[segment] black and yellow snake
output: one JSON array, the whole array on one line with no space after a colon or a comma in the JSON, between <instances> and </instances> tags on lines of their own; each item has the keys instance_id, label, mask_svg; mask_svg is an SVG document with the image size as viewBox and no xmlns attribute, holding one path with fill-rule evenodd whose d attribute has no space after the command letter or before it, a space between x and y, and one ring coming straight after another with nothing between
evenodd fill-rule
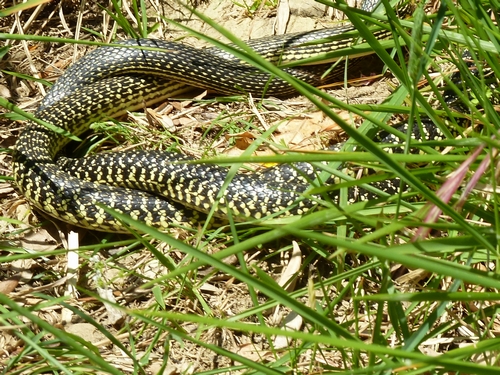
<instances>
[{"instance_id":1,"label":"black and yellow snake","mask_svg":"<svg viewBox=\"0 0 500 375\"><path fill-rule=\"evenodd\" d=\"M314 202L303 198L302 194L306 187L293 183L299 174L291 167L266 179L257 174L237 174L224 189L228 169L219 166L188 164L189 158L177 154L139 151L85 158L83 162L67 160L58 164L57 157L70 139L35 123L30 123L19 138L14 156L13 175L18 187L29 201L44 212L74 225L104 231L124 231L122 224L95 203L111 207L155 227L166 229L173 222L194 224L217 204L216 216L223 216L230 212L236 219L261 218L270 215L276 216L302 214L314 207ZM57 126L77 136L85 132L93 122L119 116L124 113L184 93L191 85L209 89L222 94L242 94L287 96L295 92L288 83L230 57L215 49L200 50L178 43L146 39L124 41L115 46L98 48L74 64L57 82L43 101L36 114L39 119ZM349 35L353 30L351 25L336 28L264 39L253 41L250 45L265 57L279 63L309 57L351 45L357 37ZM324 66L286 69L292 75L313 85L324 84ZM319 44L308 43L318 39L330 40Z\"/></svg>"}]
</instances>

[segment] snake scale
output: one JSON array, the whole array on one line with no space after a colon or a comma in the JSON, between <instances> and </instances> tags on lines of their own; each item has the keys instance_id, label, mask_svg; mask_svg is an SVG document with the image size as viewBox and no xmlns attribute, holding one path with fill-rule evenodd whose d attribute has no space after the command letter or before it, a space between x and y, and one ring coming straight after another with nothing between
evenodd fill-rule
<instances>
[{"instance_id":1,"label":"snake scale","mask_svg":"<svg viewBox=\"0 0 500 375\"><path fill-rule=\"evenodd\" d=\"M241 220L252 218L259 219L271 215L276 217L303 214L315 206L315 201L302 197L307 186L296 181L304 181L300 177L303 173L313 176L314 172L305 167L301 170L290 168L277 169L268 174L238 174L223 188L229 169L219 166L186 163L192 159L178 154L153 151L139 151L98 155L78 160L58 159L60 152L69 142L68 138L31 122L19 137L14 155L13 166L14 179L23 194L33 205L52 216L78 226L102 231L121 232L126 231L122 223L100 207L97 203L113 208L147 224L162 229L170 227L172 222L192 225L198 222L216 205L215 216L229 215ZM56 83L42 102L36 113L38 118L76 135L84 133L93 122L120 116L127 112L182 94L193 85L227 95L238 94L285 96L293 95L294 89L287 83L240 61L216 49L197 49L178 43L147 39L122 41L114 46L98 48L71 66ZM335 28L261 39L249 43L252 48L276 64L309 57L352 45L357 38L348 34L354 30L351 24ZM343 67L324 78L325 66L284 68L293 76L314 85L323 84L343 71ZM309 44L314 40L328 40L319 44Z\"/></svg>"}]
</instances>

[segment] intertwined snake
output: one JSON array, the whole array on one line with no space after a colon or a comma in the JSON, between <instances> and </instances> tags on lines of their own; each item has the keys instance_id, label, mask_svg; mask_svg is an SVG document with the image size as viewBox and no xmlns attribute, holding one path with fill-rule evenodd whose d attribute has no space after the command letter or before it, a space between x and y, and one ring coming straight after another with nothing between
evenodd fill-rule
<instances>
[{"instance_id":1,"label":"intertwined snake","mask_svg":"<svg viewBox=\"0 0 500 375\"><path fill-rule=\"evenodd\" d=\"M288 168L274 172L267 179L261 174L236 174L224 188L228 169L224 167L186 163L190 158L172 153L138 151L116 154L95 156L82 160L57 162L58 155L70 139L35 123L30 123L17 141L13 170L15 181L25 197L34 205L48 214L75 225L105 231L124 231L124 226L98 204L104 205L125 213L152 226L165 229L173 222L194 224L216 205L215 216L224 216L228 214L237 219L262 218L268 215L280 216L306 213L315 203L303 197L305 186L294 182L303 171ZM145 39L123 41L117 46L99 48L77 62L60 78L43 101L36 114L38 118L76 135L84 133L93 122L119 116L124 113L184 93L190 85L210 89L222 94L242 94L287 96L293 93L293 89L288 83L230 57L214 49L201 50L177 43ZM351 24L337 28L258 40L250 44L257 52L278 63L304 58L351 45L356 38L348 33L353 31ZM325 66L313 68L287 68L290 74L313 85L324 84L323 74ZM329 38L329 42L310 44L312 40Z\"/></svg>"}]
</instances>

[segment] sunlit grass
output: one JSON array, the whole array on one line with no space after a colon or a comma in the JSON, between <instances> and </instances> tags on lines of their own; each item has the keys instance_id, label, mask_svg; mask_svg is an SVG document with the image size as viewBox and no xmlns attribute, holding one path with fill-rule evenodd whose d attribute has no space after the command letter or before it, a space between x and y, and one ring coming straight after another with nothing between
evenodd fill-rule
<instances>
[{"instance_id":1,"label":"sunlit grass","mask_svg":"<svg viewBox=\"0 0 500 375\"><path fill-rule=\"evenodd\" d=\"M241 49L236 50L197 33L199 37L239 54L245 61L290 82L303 96L337 122L350 137L341 151L303 154L293 152L259 158L249 154L224 159L224 163L239 166L247 162L314 162L320 173L314 192L327 193L333 189L320 183L333 174L346 178L338 187L341 201L335 203L325 193L321 202L323 209L285 224L268 220L255 227L230 222L219 228L191 228L182 238L159 232L122 215L117 216L135 230L148 235L120 241L102 240L99 244L78 248L87 266L98 251L112 252L102 267L116 268L129 278L140 277L141 289L153 288L154 303L136 308L122 301L115 305L128 320L116 333L94 318L91 309L77 308L73 301L45 291L34 304L23 306L1 293L0 321L23 343L23 349L2 362L6 372L124 373L112 365L102 350L46 322L38 313L44 308L64 306L100 331L133 364L130 373L143 373L153 359L168 364L171 347L193 345L235 363L232 368L214 369L211 373L234 371L282 374L293 371L368 374L398 372L412 374L439 373L498 374L497 306L500 279L496 272L499 228L495 162L480 179L481 187L490 194L474 189L460 212L453 205L461 192L454 193L449 205L434 194L480 143L487 145L465 178L469 178L486 155L495 156L500 118L497 112L500 40L494 3L486 1L460 0L457 5L447 0L439 11L429 16L420 7L415 18L398 21L393 14L371 16L347 8L342 2L323 2L345 10L368 47L374 49L393 75L394 93L380 104L366 105L347 104L322 91L296 81L262 59L220 26L212 24ZM379 130L392 131L394 112L413 122L432 121L445 133L445 139L410 143L403 154L387 153L387 147L371 140ZM289 253L292 239L303 249L298 288L287 292L261 268L265 262L248 264L245 255L261 250L264 260L272 260L273 253ZM212 304L204 290L205 283L218 285L211 277L224 274L224 286L237 285L248 293L252 305L233 312ZM261 360L234 353L206 338L215 329L245 338L258 336L263 346ZM138 251L150 251L167 273L149 278L116 265ZM146 36L152 25L148 25L143 3L134 3L133 10L140 26L134 29L124 14L114 11L114 17L130 37ZM278 305L301 316L305 320L300 331L283 331L268 313ZM423 224L422 209L427 201L441 208L443 213L436 222L424 224L433 230L428 238L415 241L416 229ZM17 259L43 259L56 257L62 252L37 253L12 245L0 258L2 265ZM349 188L365 185L381 195L377 201L349 203L347 199ZM386 50L388 44L375 39L363 21L392 29L397 40L389 43L397 50ZM395 177L401 178L402 194L394 196L385 194L373 182ZM369 167L379 173L357 179L338 168L342 165ZM357 130L337 114L338 108L358 114L366 120ZM125 137L131 144L136 140L127 127L119 131L107 123L108 136ZM223 134L237 129L229 114L212 131ZM278 334L288 336L293 344L283 349L273 349L273 336ZM91 284L80 288L81 294L103 303ZM461 100L463 106L450 105L445 93L448 89ZM222 162L210 151L201 153L205 162ZM22 39L22 36L0 34L0 38ZM149 340L147 348L141 347L141 334ZM461 57L466 49L472 54L469 62ZM457 70L461 75L460 82L449 77ZM90 266L88 277L95 277L98 272ZM410 146L419 148L419 154L410 154ZM413 275L406 285L399 277ZM56 38L34 37L56 43ZM408 140L411 134L397 133ZM120 341L114 334L129 337ZM249 120L244 130L253 127ZM174 139L172 149L179 148ZM0 103L11 110L6 101Z\"/></svg>"}]
</instances>

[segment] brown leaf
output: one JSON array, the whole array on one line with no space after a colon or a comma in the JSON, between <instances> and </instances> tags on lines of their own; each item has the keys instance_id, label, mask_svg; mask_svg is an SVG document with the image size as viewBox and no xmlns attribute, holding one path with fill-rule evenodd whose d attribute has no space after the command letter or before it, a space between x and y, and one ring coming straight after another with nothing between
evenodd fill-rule
<instances>
[{"instance_id":1,"label":"brown leaf","mask_svg":"<svg viewBox=\"0 0 500 375\"><path fill-rule=\"evenodd\" d=\"M33 231L27 234L21 239L21 243L23 247L35 251L48 251L56 249L58 245L58 241L53 237L50 234L46 229L40 229L35 232Z\"/></svg>"},{"instance_id":2,"label":"brown leaf","mask_svg":"<svg viewBox=\"0 0 500 375\"><path fill-rule=\"evenodd\" d=\"M235 147L241 150L246 150L256 138L256 136L250 132L246 131L246 132L234 134L226 134L225 137L228 141L232 138L236 139L235 140Z\"/></svg>"},{"instance_id":3,"label":"brown leaf","mask_svg":"<svg viewBox=\"0 0 500 375\"><path fill-rule=\"evenodd\" d=\"M20 275L15 275L8 279L9 280L0 281L0 293L7 295L8 295L13 291L14 291L18 284L21 277Z\"/></svg>"}]
</instances>

